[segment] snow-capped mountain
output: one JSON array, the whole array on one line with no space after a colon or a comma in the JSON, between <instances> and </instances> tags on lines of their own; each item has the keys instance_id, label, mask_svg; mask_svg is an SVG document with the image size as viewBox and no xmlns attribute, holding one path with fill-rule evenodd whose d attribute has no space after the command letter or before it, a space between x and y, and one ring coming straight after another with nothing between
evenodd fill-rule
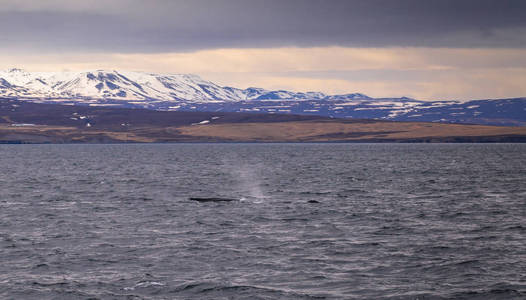
<instances>
[{"instance_id":1,"label":"snow-capped mountain","mask_svg":"<svg viewBox=\"0 0 526 300\"><path fill-rule=\"evenodd\" d=\"M165 75L135 72L106 71L102 70L81 72L36 72L32 73L19 69L11 69L0 73L0 96L24 98L62 98L132 100L142 101L147 100L162 100L166 101L177 100L209 101L218 100L235 100L242 96L241 90L233 89L225 89L211 82L206 81L195 75L182 74L174 75Z\"/></svg>"},{"instance_id":2,"label":"snow-capped mountain","mask_svg":"<svg viewBox=\"0 0 526 300\"><path fill-rule=\"evenodd\" d=\"M0 71L0 96L22 98L87 99L135 101L142 101L149 100L178 102L180 101L202 103L202 102L283 99L307 99L311 100L328 98L325 94L318 92L299 93L281 90L277 91L271 91L259 88L240 89L231 87L223 87L192 74L159 74L139 72L98 70L94 71L74 72L28 72L17 68L4 71ZM359 98L366 95L359 94L350 94Z\"/></svg>"},{"instance_id":3,"label":"snow-capped mountain","mask_svg":"<svg viewBox=\"0 0 526 300\"><path fill-rule=\"evenodd\" d=\"M437 122L471 123L509 125L526 125L526 98L462 101L421 101L405 97L399 98L372 98L360 93L354 93L339 95L329 95L319 92L294 92L282 90L273 91L254 87L243 89L221 86L192 74L157 74L140 72L108 71L102 70L78 72L29 72L19 69L12 69L0 72L0 98L24 100L41 103L56 103L74 105L94 105L130 107L161 110L242 112L290 114L305 114L344 118L353 118Z\"/></svg>"}]
</instances>

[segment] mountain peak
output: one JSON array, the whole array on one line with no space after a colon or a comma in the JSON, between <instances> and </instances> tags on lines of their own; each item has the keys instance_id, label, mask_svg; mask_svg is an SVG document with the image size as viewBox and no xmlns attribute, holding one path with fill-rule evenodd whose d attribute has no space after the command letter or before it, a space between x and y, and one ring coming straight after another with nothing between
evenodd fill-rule
<instances>
[{"instance_id":1,"label":"mountain peak","mask_svg":"<svg viewBox=\"0 0 526 300\"><path fill-rule=\"evenodd\" d=\"M6 71L9 73L28 73L24 70L19 68L11 68Z\"/></svg>"}]
</instances>

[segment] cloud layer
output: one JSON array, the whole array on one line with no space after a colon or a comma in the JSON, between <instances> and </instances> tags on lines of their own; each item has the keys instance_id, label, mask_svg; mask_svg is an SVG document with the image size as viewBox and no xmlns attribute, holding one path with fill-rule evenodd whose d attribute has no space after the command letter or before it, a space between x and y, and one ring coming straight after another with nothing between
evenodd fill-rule
<instances>
[{"instance_id":1,"label":"cloud layer","mask_svg":"<svg viewBox=\"0 0 526 300\"><path fill-rule=\"evenodd\" d=\"M0 41L4 49L30 52L34 51L153 52L191 51L214 48L251 48L339 46L352 47L378 47L409 46L432 47L526 47L526 18L522 15L526 8L526 2L519 0L398 0L286 0L148 0L81 1L59 0L3 0L0 9Z\"/></svg>"}]
</instances>

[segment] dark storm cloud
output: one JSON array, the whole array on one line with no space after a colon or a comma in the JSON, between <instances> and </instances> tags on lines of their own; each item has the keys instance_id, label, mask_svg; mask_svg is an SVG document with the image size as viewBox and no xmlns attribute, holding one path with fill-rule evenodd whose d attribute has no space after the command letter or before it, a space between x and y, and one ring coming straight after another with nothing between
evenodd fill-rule
<instances>
[{"instance_id":1,"label":"dark storm cloud","mask_svg":"<svg viewBox=\"0 0 526 300\"><path fill-rule=\"evenodd\" d=\"M147 1L132 0L96 1L89 5L60 0L48 1L8 1L0 10L0 44L5 48L19 51L72 50L120 51L137 52L180 51L224 47L324 46L332 45L362 47L409 46L452 47L526 47L526 42L526 1L498 0L406 0L402 1L386 0L231 0Z\"/></svg>"}]
</instances>

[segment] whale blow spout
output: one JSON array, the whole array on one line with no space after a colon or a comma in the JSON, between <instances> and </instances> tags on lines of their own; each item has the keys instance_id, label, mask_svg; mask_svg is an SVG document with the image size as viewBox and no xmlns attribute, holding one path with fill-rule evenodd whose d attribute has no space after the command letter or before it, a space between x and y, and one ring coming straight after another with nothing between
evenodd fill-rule
<instances>
[{"instance_id":1,"label":"whale blow spout","mask_svg":"<svg viewBox=\"0 0 526 300\"><path fill-rule=\"evenodd\" d=\"M189 200L201 202L226 202L239 201L238 199L228 198L210 197L190 197Z\"/></svg>"}]
</instances>

